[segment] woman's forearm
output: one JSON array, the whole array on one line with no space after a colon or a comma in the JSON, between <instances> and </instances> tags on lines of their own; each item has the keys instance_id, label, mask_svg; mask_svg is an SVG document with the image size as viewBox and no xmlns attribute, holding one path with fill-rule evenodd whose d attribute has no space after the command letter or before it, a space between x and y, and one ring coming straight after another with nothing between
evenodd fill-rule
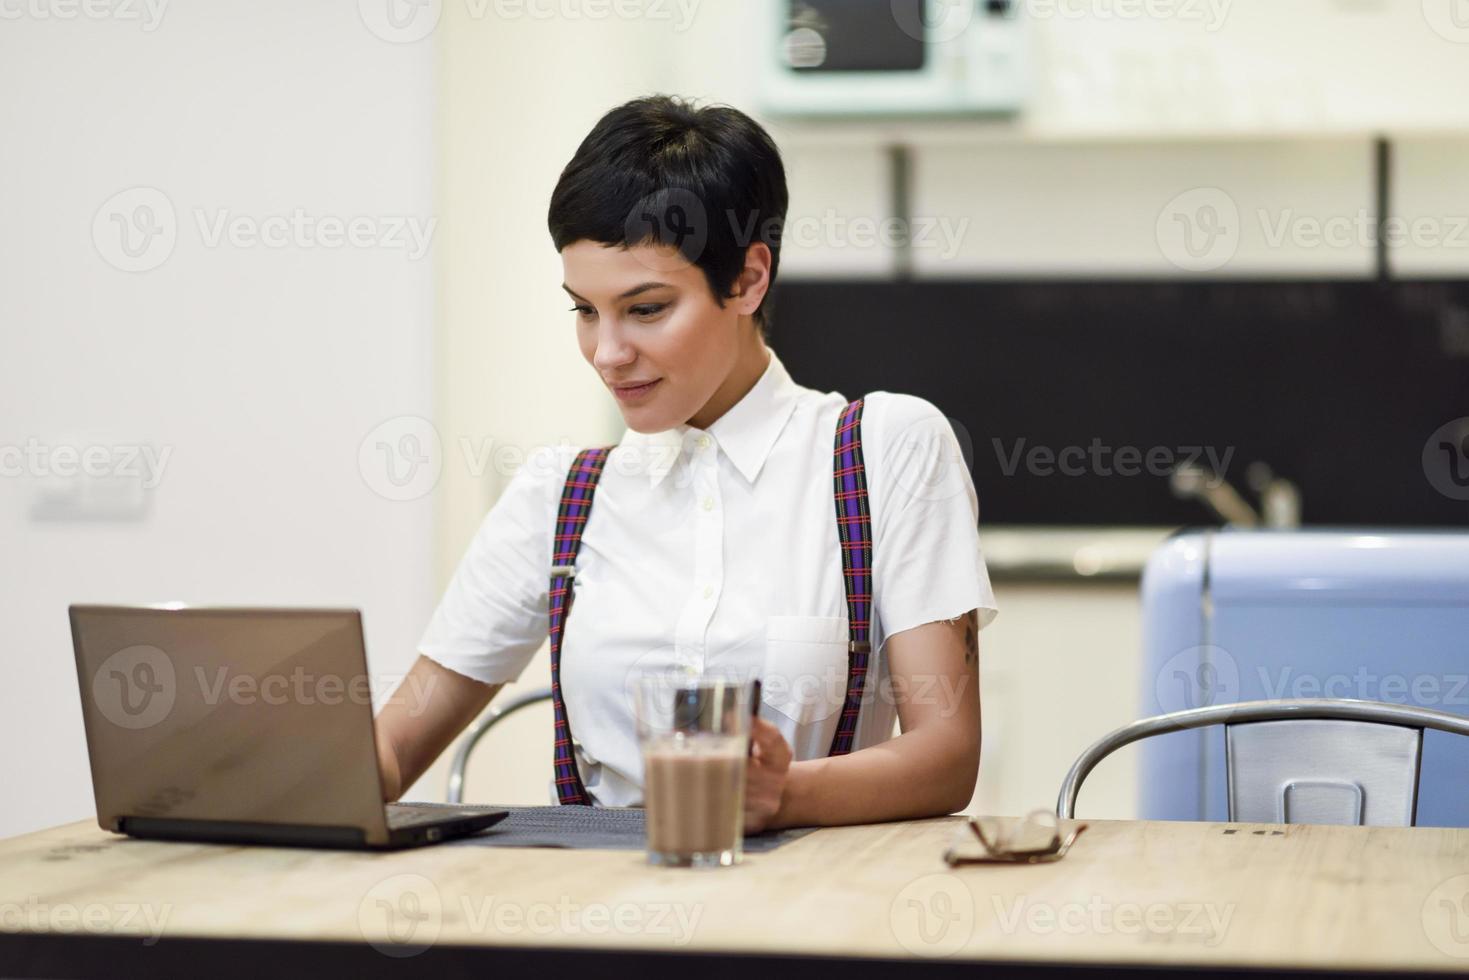
<instances>
[{"instance_id":1,"label":"woman's forearm","mask_svg":"<svg viewBox=\"0 0 1469 980\"><path fill-rule=\"evenodd\" d=\"M964 809L972 797L979 766L979 731L965 732L960 726L940 726L910 731L883 743L847 755L796 762L791 765L781 806L771 826L780 827L863 823L937 816Z\"/></svg>"}]
</instances>

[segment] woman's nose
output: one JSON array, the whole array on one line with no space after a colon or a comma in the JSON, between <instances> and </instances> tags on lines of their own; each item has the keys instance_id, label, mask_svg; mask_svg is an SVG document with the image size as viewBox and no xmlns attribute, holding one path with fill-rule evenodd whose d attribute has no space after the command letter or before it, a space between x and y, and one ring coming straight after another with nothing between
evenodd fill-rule
<instances>
[{"instance_id":1,"label":"woman's nose","mask_svg":"<svg viewBox=\"0 0 1469 980\"><path fill-rule=\"evenodd\" d=\"M593 362L594 366L604 373L627 364L636 359L636 350L627 343L620 330L613 327L599 330Z\"/></svg>"}]
</instances>

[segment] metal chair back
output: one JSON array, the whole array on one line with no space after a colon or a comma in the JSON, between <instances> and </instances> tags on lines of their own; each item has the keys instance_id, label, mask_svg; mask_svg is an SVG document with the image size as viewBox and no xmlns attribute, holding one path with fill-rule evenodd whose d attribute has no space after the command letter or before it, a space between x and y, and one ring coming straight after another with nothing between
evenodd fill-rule
<instances>
[{"instance_id":1,"label":"metal chair back","mask_svg":"<svg viewBox=\"0 0 1469 980\"><path fill-rule=\"evenodd\" d=\"M1056 806L1059 817L1072 819L1081 784L1100 761L1123 746L1153 736L1217 725L1225 726L1229 820L1242 822L1412 826L1415 822L1424 729L1433 729L1469 737L1469 718L1414 706L1345 699L1297 699L1221 704L1142 719L1109 733L1081 754L1064 780Z\"/></svg>"}]
</instances>

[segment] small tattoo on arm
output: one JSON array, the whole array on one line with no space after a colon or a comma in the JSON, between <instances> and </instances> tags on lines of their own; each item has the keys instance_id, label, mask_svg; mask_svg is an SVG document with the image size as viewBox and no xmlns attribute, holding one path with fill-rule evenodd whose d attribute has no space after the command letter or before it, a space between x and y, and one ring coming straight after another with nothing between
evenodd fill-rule
<instances>
[{"instance_id":1,"label":"small tattoo on arm","mask_svg":"<svg viewBox=\"0 0 1469 980\"><path fill-rule=\"evenodd\" d=\"M965 665L972 665L977 661L978 653L978 637L977 610L971 610L965 617L964 635L965 649Z\"/></svg>"}]
</instances>

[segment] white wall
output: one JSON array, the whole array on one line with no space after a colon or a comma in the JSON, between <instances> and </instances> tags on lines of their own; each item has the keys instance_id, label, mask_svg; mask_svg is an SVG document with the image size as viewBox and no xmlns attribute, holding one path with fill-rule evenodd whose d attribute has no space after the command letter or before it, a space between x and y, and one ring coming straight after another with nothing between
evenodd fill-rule
<instances>
[{"instance_id":1,"label":"white wall","mask_svg":"<svg viewBox=\"0 0 1469 980\"><path fill-rule=\"evenodd\" d=\"M211 241L196 225L196 213L260 222L273 214L365 220L361 241L387 231L391 216L432 219L434 89L432 47L389 44L368 31L353 3L214 0L206 4L165 4L159 22L43 17L6 4L0 41L0 447L149 445L171 452L156 490L124 485L122 515L103 520L32 520L31 509L44 493L101 490L41 479L34 464L0 480L0 645L5 677L0 724L1 837L93 814L66 610L71 602L345 605L364 609L371 670L384 678L405 669L436 594L432 577L433 498L393 502L373 490L387 485L381 465L359 468L359 446L386 419L432 412L432 257L378 244L330 246L331 238L288 232L284 247ZM160 236L138 259L149 271L121 271L106 259L127 262L107 213L94 240L94 216L115 194L141 186L167 195L153 216L176 235L171 255ZM128 219L137 196L108 207Z\"/></svg>"}]
</instances>

